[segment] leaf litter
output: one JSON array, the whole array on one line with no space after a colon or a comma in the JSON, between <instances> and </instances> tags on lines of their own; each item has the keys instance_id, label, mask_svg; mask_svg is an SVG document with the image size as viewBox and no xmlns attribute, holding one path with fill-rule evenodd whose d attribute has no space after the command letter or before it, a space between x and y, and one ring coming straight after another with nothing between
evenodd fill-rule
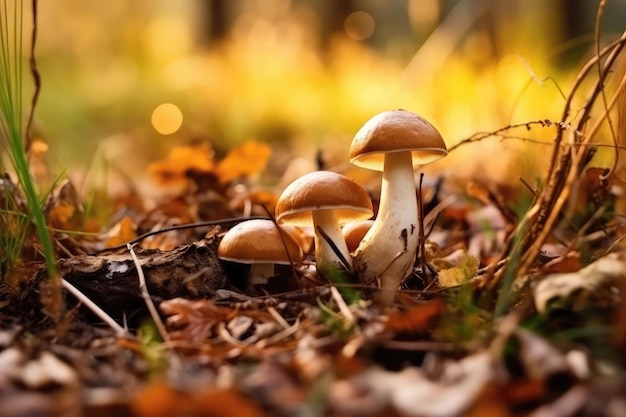
<instances>
[{"instance_id":1,"label":"leaf litter","mask_svg":"<svg viewBox=\"0 0 626 417\"><path fill-rule=\"evenodd\" d=\"M626 229L618 213L623 200L623 167L619 164L611 169L589 166L596 126L587 127L588 117L626 42L625 35L601 51L581 72L579 80L590 77L595 64L602 65L584 107L576 112L569 98L561 121L542 121L541 126L555 128L552 163L542 184L510 190L476 180L461 185L444 177L418 191L422 196L427 234L413 268L390 307L377 304L377 287L356 282L325 282L316 273L311 230L290 228L307 255L302 263L275 266L273 277L257 288L249 288L245 279L249 266L218 260L217 247L223 233L237 223L256 217L270 218L279 193L256 182L270 160L271 147L251 140L218 159L210 143L174 148L168 157L149 166L149 172L164 191L162 201L152 209L139 206L130 194L100 234L70 181L57 183L45 206L60 257L57 274L85 298L64 291L64 305L51 303L46 275L35 239L28 239L17 269L3 272L0 319L0 417L20 415L249 416L275 415L348 416L618 416L626 414L624 359L626 348L626 271L621 240ZM470 138L462 146L536 125L530 122ZM17 202L24 199L7 174L2 183ZM512 210L524 197L529 201L525 210ZM99 314L106 314L119 328L108 326ZM145 287L141 288L137 275L144 275ZM71 230L83 230L92 234L76 235ZM156 313L164 328L156 329Z\"/></svg>"}]
</instances>

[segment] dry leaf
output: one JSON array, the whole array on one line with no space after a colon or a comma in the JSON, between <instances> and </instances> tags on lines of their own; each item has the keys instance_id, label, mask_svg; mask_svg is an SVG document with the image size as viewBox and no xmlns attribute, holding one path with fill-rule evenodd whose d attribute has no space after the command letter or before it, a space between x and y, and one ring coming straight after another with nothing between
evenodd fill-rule
<instances>
[{"instance_id":1,"label":"dry leaf","mask_svg":"<svg viewBox=\"0 0 626 417\"><path fill-rule=\"evenodd\" d=\"M148 166L148 171L160 186L167 186L171 185L176 186L186 185L188 181L187 173L191 171L204 172L211 172L215 166L213 160L214 152L210 144L206 142L195 146L180 146L172 149L165 160L154 162Z\"/></svg>"},{"instance_id":2,"label":"dry leaf","mask_svg":"<svg viewBox=\"0 0 626 417\"><path fill-rule=\"evenodd\" d=\"M48 199L46 206L47 221L49 225L57 229L68 230L81 230L84 222L84 210L82 206L80 197L78 192L69 179L64 179L55 189Z\"/></svg>"},{"instance_id":3,"label":"dry leaf","mask_svg":"<svg viewBox=\"0 0 626 417\"><path fill-rule=\"evenodd\" d=\"M385 327L388 330L396 332L414 334L423 334L431 330L440 316L445 312L446 306L445 302L438 298L434 299L419 305L407 311L395 311L389 314Z\"/></svg>"},{"instance_id":4,"label":"dry leaf","mask_svg":"<svg viewBox=\"0 0 626 417\"><path fill-rule=\"evenodd\" d=\"M211 389L192 395L190 403L190 416L199 417L263 417L264 415L261 409L246 396L236 389L229 388L227 389ZM180 413L171 415L180 415Z\"/></svg>"},{"instance_id":5,"label":"dry leaf","mask_svg":"<svg viewBox=\"0 0 626 417\"><path fill-rule=\"evenodd\" d=\"M478 269L479 263L478 259L464 252L464 256L460 260L460 265L440 270L438 273L438 278L439 282L442 287L450 287L464 284L476 276Z\"/></svg>"},{"instance_id":6,"label":"dry leaf","mask_svg":"<svg viewBox=\"0 0 626 417\"><path fill-rule=\"evenodd\" d=\"M209 300L189 300L181 298L175 298L161 303L160 307L164 314L168 316L167 321L168 328L174 329L170 333L172 340L183 340L187 341L202 340L216 335L216 326L220 323L228 321L233 311L229 308L217 306Z\"/></svg>"},{"instance_id":7,"label":"dry leaf","mask_svg":"<svg viewBox=\"0 0 626 417\"><path fill-rule=\"evenodd\" d=\"M616 279L624 277L624 261L620 259L618 254L610 254L592 263L576 272L551 274L546 276L534 287L533 294L535 305L539 312L544 312L550 303L556 301L564 301L575 309L581 309L593 302L602 302L606 303L612 301L609 296L604 300L600 299L603 293L598 290L605 288Z\"/></svg>"},{"instance_id":8,"label":"dry leaf","mask_svg":"<svg viewBox=\"0 0 626 417\"><path fill-rule=\"evenodd\" d=\"M459 416L473 404L488 385L496 380L498 369L488 352L484 352L469 356L457 362L450 361L446 363L439 378L434 380L425 375L421 369L413 367L406 368L400 372L392 372L375 368L368 371L363 376L364 380L358 382L368 389L370 396L382 396L403 415L410 417L452 417Z\"/></svg>"},{"instance_id":9,"label":"dry leaf","mask_svg":"<svg viewBox=\"0 0 626 417\"><path fill-rule=\"evenodd\" d=\"M215 170L217 176L222 184L227 183L239 178L245 178L257 175L264 169L269 158L271 151L268 145L255 141L248 141L237 147L231 150L223 160L221 160Z\"/></svg>"},{"instance_id":10,"label":"dry leaf","mask_svg":"<svg viewBox=\"0 0 626 417\"><path fill-rule=\"evenodd\" d=\"M45 142L39 139L35 139L30 144L28 151L28 155L29 169L36 183L45 187L45 186L53 181L54 176L51 171L46 157L49 150L49 145Z\"/></svg>"},{"instance_id":11,"label":"dry leaf","mask_svg":"<svg viewBox=\"0 0 626 417\"><path fill-rule=\"evenodd\" d=\"M570 374L568 362L565 357L558 349L541 337L526 330L520 328L515 331L515 335L519 343L519 360L523 364L526 375L532 380L541 381L545 381L557 374Z\"/></svg>"},{"instance_id":12,"label":"dry leaf","mask_svg":"<svg viewBox=\"0 0 626 417\"><path fill-rule=\"evenodd\" d=\"M135 416L140 417L169 417L177 415L188 415L185 411L188 400L180 393L173 390L163 380L156 380L137 392L131 402L131 408Z\"/></svg>"},{"instance_id":13,"label":"dry leaf","mask_svg":"<svg viewBox=\"0 0 626 417\"><path fill-rule=\"evenodd\" d=\"M137 237L136 226L130 217L125 216L107 232L106 237L105 244L107 247L111 247L120 245L130 241Z\"/></svg>"}]
</instances>

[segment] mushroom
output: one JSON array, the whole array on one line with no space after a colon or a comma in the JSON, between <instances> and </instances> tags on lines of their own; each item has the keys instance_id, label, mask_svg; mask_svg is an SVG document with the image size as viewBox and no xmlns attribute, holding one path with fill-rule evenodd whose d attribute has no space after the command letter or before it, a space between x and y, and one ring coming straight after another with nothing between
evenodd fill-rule
<instances>
[{"instance_id":1,"label":"mushroom","mask_svg":"<svg viewBox=\"0 0 626 417\"><path fill-rule=\"evenodd\" d=\"M218 247L218 257L223 260L251 265L248 275L248 288L261 284L265 284L269 278L275 275L274 270L274 264L288 265L294 263L301 262L303 258L303 253L296 239L289 233L283 230L271 220L263 219L255 219L241 222L229 230L222 238Z\"/></svg>"},{"instance_id":2,"label":"mushroom","mask_svg":"<svg viewBox=\"0 0 626 417\"><path fill-rule=\"evenodd\" d=\"M350 253L353 253L358 247L360 243L373 224L375 220L369 219L367 220L357 221L346 224L342 229L342 234L346 242L347 247Z\"/></svg>"},{"instance_id":3,"label":"mushroom","mask_svg":"<svg viewBox=\"0 0 626 417\"><path fill-rule=\"evenodd\" d=\"M373 207L368 194L361 186L352 180L338 173L327 171L316 171L304 175L287 186L277 201L275 212L277 222L298 226L313 226L315 237L315 254L317 269L320 276L330 279L343 270L352 268L352 261L344 239L342 235L340 225L348 222L367 219L373 215Z\"/></svg>"},{"instance_id":4,"label":"mushroom","mask_svg":"<svg viewBox=\"0 0 626 417\"><path fill-rule=\"evenodd\" d=\"M354 254L354 268L362 281L368 283L379 280L382 288L381 303L388 304L392 302L399 284L411 273L418 244L418 216L414 168L434 161L446 155L447 148L439 132L427 121L419 115L403 110L394 110L378 114L365 123L355 136L350 147L350 162L364 168L383 171L379 210L373 225L361 242Z\"/></svg>"}]
</instances>

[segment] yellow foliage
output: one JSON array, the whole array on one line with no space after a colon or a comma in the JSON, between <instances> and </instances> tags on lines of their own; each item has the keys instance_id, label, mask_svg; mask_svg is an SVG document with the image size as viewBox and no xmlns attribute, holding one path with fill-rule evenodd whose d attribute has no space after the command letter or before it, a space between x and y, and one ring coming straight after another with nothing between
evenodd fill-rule
<instances>
[{"instance_id":1,"label":"yellow foliage","mask_svg":"<svg viewBox=\"0 0 626 417\"><path fill-rule=\"evenodd\" d=\"M442 287L450 287L463 284L467 282L471 279L476 276L479 264L479 260L476 258L466 253L460 265L445 269L439 271L439 282Z\"/></svg>"}]
</instances>

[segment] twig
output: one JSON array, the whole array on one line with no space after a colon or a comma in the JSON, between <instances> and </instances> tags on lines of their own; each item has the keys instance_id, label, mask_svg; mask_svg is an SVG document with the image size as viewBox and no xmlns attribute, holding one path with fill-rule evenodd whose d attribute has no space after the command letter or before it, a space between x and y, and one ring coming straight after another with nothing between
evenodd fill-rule
<instances>
[{"instance_id":1,"label":"twig","mask_svg":"<svg viewBox=\"0 0 626 417\"><path fill-rule=\"evenodd\" d=\"M330 237L321 227L317 226L316 230L323 238L328 244L339 259L348 273L351 275L354 273L347 260L338 248L334 241Z\"/></svg>"},{"instance_id":2,"label":"twig","mask_svg":"<svg viewBox=\"0 0 626 417\"><path fill-rule=\"evenodd\" d=\"M260 340L254 344L257 348L263 348L274 344L296 333L300 326L300 321L298 318L294 323L294 324L264 339Z\"/></svg>"},{"instance_id":3,"label":"twig","mask_svg":"<svg viewBox=\"0 0 626 417\"><path fill-rule=\"evenodd\" d=\"M29 60L31 73L34 80L34 92L32 98L30 112L26 126L25 137L25 149L28 154L31 144L31 131L34 117L34 113L40 92L41 86L41 77L37 67L35 56L35 49L38 29L37 20L37 10L38 0L32 0L33 27L31 39L30 58Z\"/></svg>"},{"instance_id":4,"label":"twig","mask_svg":"<svg viewBox=\"0 0 626 417\"><path fill-rule=\"evenodd\" d=\"M339 310L342 313L349 325L353 325L356 323L356 319L354 315L348 306L338 290L336 286L331 286L330 289L331 295L337 304Z\"/></svg>"},{"instance_id":5,"label":"twig","mask_svg":"<svg viewBox=\"0 0 626 417\"><path fill-rule=\"evenodd\" d=\"M87 307L103 321L107 324L116 332L118 337L134 337L126 329L121 326L103 310L96 304L66 280L61 278L61 285L72 294L83 304Z\"/></svg>"},{"instance_id":6,"label":"twig","mask_svg":"<svg viewBox=\"0 0 626 417\"><path fill-rule=\"evenodd\" d=\"M133 260L135 266L137 270L139 281L139 286L142 296L157 329L163 341L169 341L170 337L166 330L165 326L149 294L147 287L144 273L141 265L135 253L131 244L128 244L127 247Z\"/></svg>"},{"instance_id":7,"label":"twig","mask_svg":"<svg viewBox=\"0 0 626 417\"><path fill-rule=\"evenodd\" d=\"M289 261L291 271L294 282L299 282L298 276L296 270L294 261L291 257L291 255L286 243L285 238L282 232L288 233L277 223L275 217L271 213L268 208L264 205L261 206L268 215L270 220L273 222L279 233L278 233L281 240L282 245L286 255Z\"/></svg>"},{"instance_id":8,"label":"twig","mask_svg":"<svg viewBox=\"0 0 626 417\"><path fill-rule=\"evenodd\" d=\"M112 251L126 247L129 245L133 245L146 238L158 234L177 230L181 230L209 226L220 225L234 223L238 223L243 221L261 219L269 219L262 216L252 216L254 217L241 218L243 217L221 219L219 220L191 223L171 226L158 230L154 230L145 233L137 237L126 243L110 247L105 248L92 254L98 254L107 251Z\"/></svg>"},{"instance_id":9,"label":"twig","mask_svg":"<svg viewBox=\"0 0 626 417\"><path fill-rule=\"evenodd\" d=\"M594 43L596 55L599 55L600 51L600 33L602 16L603 16L606 5L606 0L601 0L597 10L594 34ZM614 158L613 165L606 174L601 177L606 180L617 166L619 162L619 157L620 153L617 147L618 141L613 123L610 117L607 117L607 120L613 145L615 145L614 149L615 153ZM603 103L605 110L604 114L608 116L609 108L605 91L602 88L601 94ZM602 77L602 66L600 60L597 61L598 78ZM619 94L619 91L616 95L616 98Z\"/></svg>"},{"instance_id":10,"label":"twig","mask_svg":"<svg viewBox=\"0 0 626 417\"><path fill-rule=\"evenodd\" d=\"M546 186L537 198L532 210L525 217L530 225L528 232L524 237L521 247L523 255L520 262L519 275L525 275L539 253L541 248L547 237L551 232L561 211L569 197L573 185L578 178L589 149L584 147L590 139L591 135L574 136L566 147L562 146L562 136L563 128L558 128ZM562 123L566 123L569 116L574 95L594 66L604 55L608 55L604 64L601 74L587 98L578 122L575 131L582 131L588 120L592 107L601 91L607 78L626 43L626 30L619 39L603 49L585 65L579 74L569 95L562 117Z\"/></svg>"},{"instance_id":11,"label":"twig","mask_svg":"<svg viewBox=\"0 0 626 417\"><path fill-rule=\"evenodd\" d=\"M273 306L268 306L267 310L270 314L283 329L289 328L290 326L288 322L285 319Z\"/></svg>"},{"instance_id":12,"label":"twig","mask_svg":"<svg viewBox=\"0 0 626 417\"><path fill-rule=\"evenodd\" d=\"M418 226L419 258L419 262L422 272L425 272L426 259L425 248L424 216L424 212L422 190L422 186L424 175L425 174L421 173L420 174L418 193L418 202L417 206L418 210ZM430 284L431 280L429 275L426 274L425 279L427 283L426 288Z\"/></svg>"}]
</instances>

